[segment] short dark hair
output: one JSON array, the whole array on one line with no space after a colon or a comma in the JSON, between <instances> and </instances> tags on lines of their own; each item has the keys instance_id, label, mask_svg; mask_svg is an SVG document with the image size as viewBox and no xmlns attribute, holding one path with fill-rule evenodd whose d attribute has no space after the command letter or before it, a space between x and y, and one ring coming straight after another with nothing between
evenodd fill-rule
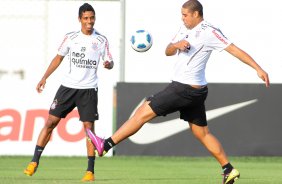
<instances>
[{"instance_id":1,"label":"short dark hair","mask_svg":"<svg viewBox=\"0 0 282 184\"><path fill-rule=\"evenodd\" d=\"M89 4L88 3L84 3L81 7L80 5L79 12L79 18L81 18L83 13L87 11L92 11L94 14L95 16L95 11L93 7Z\"/></svg>"},{"instance_id":2,"label":"short dark hair","mask_svg":"<svg viewBox=\"0 0 282 184\"><path fill-rule=\"evenodd\" d=\"M194 12L197 11L198 11L200 16L203 17L203 7L201 3L197 0L189 0L183 4L182 8L188 9Z\"/></svg>"}]
</instances>

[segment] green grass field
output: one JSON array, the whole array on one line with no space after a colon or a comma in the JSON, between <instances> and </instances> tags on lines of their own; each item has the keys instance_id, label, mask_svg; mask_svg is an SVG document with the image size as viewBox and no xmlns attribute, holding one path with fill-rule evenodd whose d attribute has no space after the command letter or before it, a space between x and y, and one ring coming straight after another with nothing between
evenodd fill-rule
<instances>
[{"instance_id":1,"label":"green grass field","mask_svg":"<svg viewBox=\"0 0 282 184\"><path fill-rule=\"evenodd\" d=\"M221 169L215 160L211 157L128 157L114 156L116 157L96 158L96 166L95 173L96 181L93 183L100 184L221 184L222 180ZM6 156L0 156L0 184L62 184L79 183L86 169L87 161L85 157L49 157L43 156L41 160L39 168L34 176L30 177L23 174L23 170L32 157ZM231 162L241 171L241 177L235 184L282 184L282 157L230 157Z\"/></svg>"}]
</instances>

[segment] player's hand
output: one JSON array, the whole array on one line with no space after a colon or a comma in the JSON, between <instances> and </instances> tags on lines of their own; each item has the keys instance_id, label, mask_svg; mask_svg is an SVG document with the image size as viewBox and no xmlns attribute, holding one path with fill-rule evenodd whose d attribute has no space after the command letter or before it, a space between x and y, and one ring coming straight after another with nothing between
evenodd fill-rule
<instances>
[{"instance_id":1,"label":"player's hand","mask_svg":"<svg viewBox=\"0 0 282 184\"><path fill-rule=\"evenodd\" d=\"M42 92L45 87L46 82L46 78L45 80L44 78L40 80L36 87L37 92L40 93Z\"/></svg>"},{"instance_id":2,"label":"player's hand","mask_svg":"<svg viewBox=\"0 0 282 184\"><path fill-rule=\"evenodd\" d=\"M269 87L270 85L270 83L268 75L263 69L259 69L257 72L257 74L265 83L266 87Z\"/></svg>"},{"instance_id":3,"label":"player's hand","mask_svg":"<svg viewBox=\"0 0 282 184\"><path fill-rule=\"evenodd\" d=\"M186 40L182 40L176 43L175 44L175 45L179 50L184 51L188 51L190 48L190 43Z\"/></svg>"},{"instance_id":4,"label":"player's hand","mask_svg":"<svg viewBox=\"0 0 282 184\"><path fill-rule=\"evenodd\" d=\"M109 62L110 61L106 61L103 63L104 67L104 68L111 69L112 69L114 64L113 65L113 61Z\"/></svg>"}]
</instances>

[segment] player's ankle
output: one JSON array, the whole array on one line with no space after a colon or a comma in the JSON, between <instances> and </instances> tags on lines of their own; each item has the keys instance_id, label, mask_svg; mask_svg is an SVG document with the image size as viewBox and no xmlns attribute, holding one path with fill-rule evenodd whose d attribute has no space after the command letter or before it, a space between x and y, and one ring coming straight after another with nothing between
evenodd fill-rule
<instances>
[{"instance_id":1,"label":"player's ankle","mask_svg":"<svg viewBox=\"0 0 282 184\"><path fill-rule=\"evenodd\" d=\"M110 149L116 145L111 138L110 136L109 138L105 140L104 145L104 151L108 152Z\"/></svg>"},{"instance_id":2,"label":"player's ankle","mask_svg":"<svg viewBox=\"0 0 282 184\"><path fill-rule=\"evenodd\" d=\"M229 163L227 164L222 167L224 175L225 174L227 174L231 172L233 168L233 166Z\"/></svg>"}]
</instances>

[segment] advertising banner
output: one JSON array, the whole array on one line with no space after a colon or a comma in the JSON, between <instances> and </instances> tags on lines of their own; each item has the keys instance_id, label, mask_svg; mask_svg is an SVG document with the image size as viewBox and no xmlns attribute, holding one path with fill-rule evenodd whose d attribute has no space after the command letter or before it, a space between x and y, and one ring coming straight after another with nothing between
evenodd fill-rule
<instances>
[{"instance_id":1,"label":"advertising banner","mask_svg":"<svg viewBox=\"0 0 282 184\"><path fill-rule=\"evenodd\" d=\"M282 84L273 84L270 88L266 88L263 84L231 84L213 83L208 85L209 91L208 97L206 103L206 112L210 131L219 139L228 155L241 156L253 155L272 156L282 156L282 134L280 133L282 126L280 116L282 112L282 99L281 101L282 88ZM115 151L116 155L155 155L178 156L208 156L209 154L204 147L191 133L188 123L179 119L179 113L178 112L162 117L158 117L148 122L135 134L117 145ZM168 84L164 83L118 83L117 88L117 127L119 127L129 118L130 118L139 105L143 102L144 98L149 96L163 89Z\"/></svg>"}]
</instances>

